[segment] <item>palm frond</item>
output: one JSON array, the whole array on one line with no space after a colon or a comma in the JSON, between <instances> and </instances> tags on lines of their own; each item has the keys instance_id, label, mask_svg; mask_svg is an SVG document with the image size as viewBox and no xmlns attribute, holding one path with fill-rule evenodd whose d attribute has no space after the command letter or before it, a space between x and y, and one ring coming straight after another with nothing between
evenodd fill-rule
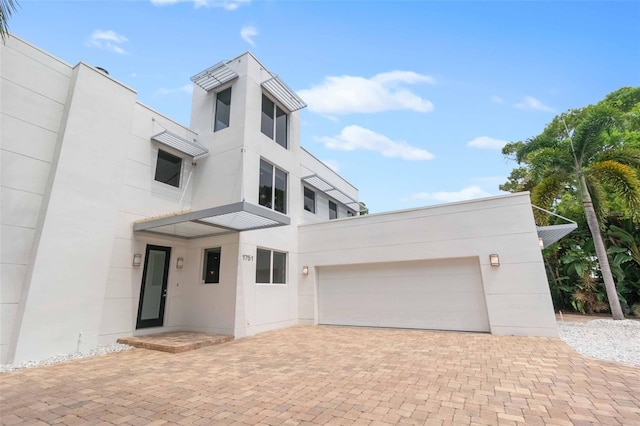
<instances>
[{"instance_id":1,"label":"palm frond","mask_svg":"<svg viewBox=\"0 0 640 426\"><path fill-rule=\"evenodd\" d=\"M531 198L532 204L547 210L550 210L553 203L560 195L565 188L569 176L564 174L553 174L541 180L533 189L531 193ZM549 224L549 215L536 209L535 208L534 213L536 224L543 226Z\"/></svg>"},{"instance_id":2,"label":"palm frond","mask_svg":"<svg viewBox=\"0 0 640 426\"><path fill-rule=\"evenodd\" d=\"M8 23L9 19L12 15L18 8L18 4L16 0L0 0L0 36L4 44L6 38L9 33L8 27Z\"/></svg>"},{"instance_id":3,"label":"palm frond","mask_svg":"<svg viewBox=\"0 0 640 426\"><path fill-rule=\"evenodd\" d=\"M640 149L631 147L621 147L619 148L606 150L601 152L597 154L594 160L598 162L609 161L613 161L630 166L637 168L640 168Z\"/></svg>"},{"instance_id":4,"label":"palm frond","mask_svg":"<svg viewBox=\"0 0 640 426\"><path fill-rule=\"evenodd\" d=\"M601 150L602 146L602 142L600 136L603 132L621 128L623 120L620 111L605 103L593 106L587 107L587 113L583 121L577 126L573 135L573 145L579 164L584 164Z\"/></svg>"},{"instance_id":5,"label":"palm frond","mask_svg":"<svg viewBox=\"0 0 640 426\"><path fill-rule=\"evenodd\" d=\"M590 176L609 188L623 200L632 211L637 211L640 206L640 180L635 169L625 164L610 160L594 163L587 172Z\"/></svg>"},{"instance_id":6,"label":"palm frond","mask_svg":"<svg viewBox=\"0 0 640 426\"><path fill-rule=\"evenodd\" d=\"M605 221L604 219L608 216L609 212L607 201L607 194L603 186L593 174L586 173L585 178L587 187L599 224L603 224Z\"/></svg>"}]
</instances>

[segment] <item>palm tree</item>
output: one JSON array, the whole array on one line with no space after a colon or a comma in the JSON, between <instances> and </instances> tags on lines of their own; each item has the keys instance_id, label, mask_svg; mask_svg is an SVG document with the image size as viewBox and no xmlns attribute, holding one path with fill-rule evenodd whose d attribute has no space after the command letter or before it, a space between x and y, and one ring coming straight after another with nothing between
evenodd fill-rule
<instances>
[{"instance_id":1,"label":"palm tree","mask_svg":"<svg viewBox=\"0 0 640 426\"><path fill-rule=\"evenodd\" d=\"M593 239L613 319L624 319L600 229L600 220L606 213L606 199L608 191L614 193L636 214L640 205L640 180L637 173L640 163L640 149L626 146L620 132L623 120L622 112L605 102L570 112L554 118L540 135L526 141L508 144L502 152L506 154L514 154L518 163L528 165L529 174L525 183L531 187L532 203L548 210L564 191L577 190L581 197L588 226ZM536 215L540 224L548 221L548 217Z\"/></svg>"},{"instance_id":2,"label":"palm tree","mask_svg":"<svg viewBox=\"0 0 640 426\"><path fill-rule=\"evenodd\" d=\"M15 12L17 10L18 4L16 0L0 0L0 36L3 43L4 43L9 33L8 28L8 21L14 11Z\"/></svg>"}]
</instances>

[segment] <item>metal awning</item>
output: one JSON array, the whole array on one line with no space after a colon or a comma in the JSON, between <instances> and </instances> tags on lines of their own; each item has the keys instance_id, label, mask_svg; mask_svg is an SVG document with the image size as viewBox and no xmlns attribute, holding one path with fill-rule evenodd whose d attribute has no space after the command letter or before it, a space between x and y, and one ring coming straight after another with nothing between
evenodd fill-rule
<instances>
[{"instance_id":1,"label":"metal awning","mask_svg":"<svg viewBox=\"0 0 640 426\"><path fill-rule=\"evenodd\" d=\"M223 61L199 73L191 78L191 81L203 89L208 91L226 83L238 77L238 74L227 66L227 62Z\"/></svg>"},{"instance_id":2,"label":"metal awning","mask_svg":"<svg viewBox=\"0 0 640 426\"><path fill-rule=\"evenodd\" d=\"M199 238L236 232L281 226L290 224L290 218L273 210L245 202L239 202L232 204L190 212L179 213L155 218L151 218L135 222L133 228L134 232L148 232L188 239Z\"/></svg>"},{"instance_id":3,"label":"metal awning","mask_svg":"<svg viewBox=\"0 0 640 426\"><path fill-rule=\"evenodd\" d=\"M569 222L566 224L543 226L536 226L538 236L542 241L542 248L545 248L558 241L562 238L567 235L578 227L576 222L563 216L557 214L544 209L535 205L531 206L536 209Z\"/></svg>"},{"instance_id":4,"label":"metal awning","mask_svg":"<svg viewBox=\"0 0 640 426\"><path fill-rule=\"evenodd\" d=\"M273 77L263 82L261 86L267 90L272 95L284 106L291 112L293 112L306 107L307 105L301 98L282 81L276 76Z\"/></svg>"},{"instance_id":5,"label":"metal awning","mask_svg":"<svg viewBox=\"0 0 640 426\"><path fill-rule=\"evenodd\" d=\"M558 241L562 238L570 233L577 228L577 223L571 223L567 224L544 226L537 226L537 231L539 238L541 238L543 242L543 247L547 247L552 244Z\"/></svg>"},{"instance_id":6,"label":"metal awning","mask_svg":"<svg viewBox=\"0 0 640 426\"><path fill-rule=\"evenodd\" d=\"M209 152L207 148L197 142L188 140L166 130L151 137L151 139L166 146L188 155L193 158L206 154Z\"/></svg>"},{"instance_id":7,"label":"metal awning","mask_svg":"<svg viewBox=\"0 0 640 426\"><path fill-rule=\"evenodd\" d=\"M334 186L324 179L320 177L316 174L308 176L302 178L303 182L323 192L329 196L342 203L348 206L353 205L358 205L357 210L354 206L355 211L360 211L360 203L356 200L352 198Z\"/></svg>"}]
</instances>

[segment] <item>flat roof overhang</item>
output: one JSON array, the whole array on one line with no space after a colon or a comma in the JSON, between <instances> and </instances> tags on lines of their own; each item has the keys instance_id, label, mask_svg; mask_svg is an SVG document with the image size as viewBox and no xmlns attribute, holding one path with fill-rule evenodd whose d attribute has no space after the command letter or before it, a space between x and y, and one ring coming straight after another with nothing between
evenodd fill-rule
<instances>
[{"instance_id":1,"label":"flat roof overhang","mask_svg":"<svg viewBox=\"0 0 640 426\"><path fill-rule=\"evenodd\" d=\"M577 223L568 223L570 224L565 224L545 226L537 226L537 233L540 239L541 238L543 243L543 247L548 247L570 233L577 228Z\"/></svg>"},{"instance_id":2,"label":"flat roof overhang","mask_svg":"<svg viewBox=\"0 0 640 426\"><path fill-rule=\"evenodd\" d=\"M237 203L190 212L178 213L161 217L151 218L135 222L133 228L134 232L145 232L187 239L200 238L237 232L289 225L291 221L289 217L273 210L242 201Z\"/></svg>"}]
</instances>

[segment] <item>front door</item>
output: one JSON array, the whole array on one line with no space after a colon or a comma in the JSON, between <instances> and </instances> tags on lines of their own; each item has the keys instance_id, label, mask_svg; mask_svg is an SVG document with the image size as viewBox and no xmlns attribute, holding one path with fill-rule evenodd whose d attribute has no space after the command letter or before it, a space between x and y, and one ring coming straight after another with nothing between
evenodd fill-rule
<instances>
[{"instance_id":1,"label":"front door","mask_svg":"<svg viewBox=\"0 0 640 426\"><path fill-rule=\"evenodd\" d=\"M147 245L146 250L139 305L136 328L157 327L163 325L167 286L170 257L171 248L152 245Z\"/></svg>"}]
</instances>

